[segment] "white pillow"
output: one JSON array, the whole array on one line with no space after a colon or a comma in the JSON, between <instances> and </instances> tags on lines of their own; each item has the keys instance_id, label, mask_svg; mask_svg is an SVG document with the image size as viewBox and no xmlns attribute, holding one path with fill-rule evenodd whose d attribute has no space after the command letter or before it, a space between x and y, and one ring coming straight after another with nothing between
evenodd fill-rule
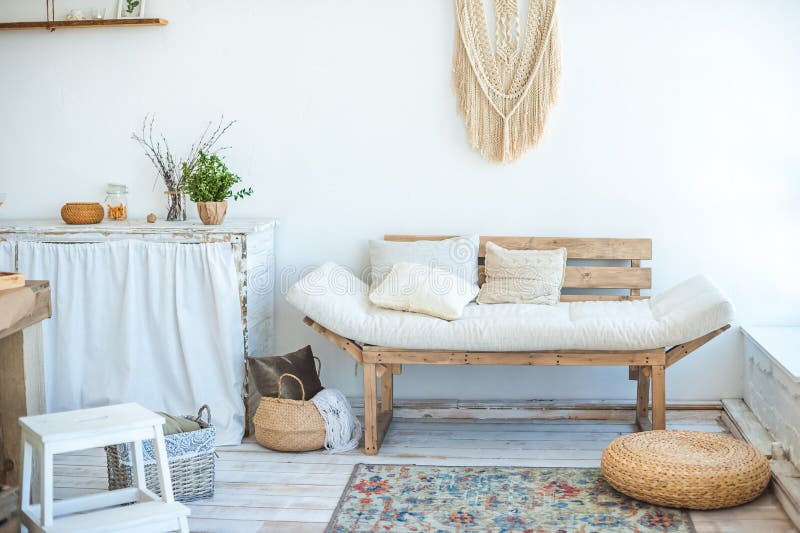
<instances>
[{"instance_id":1,"label":"white pillow","mask_svg":"<svg viewBox=\"0 0 800 533\"><path fill-rule=\"evenodd\" d=\"M369 241L369 247L371 270L370 284L372 288L376 287L388 274L395 264L403 262L414 263L445 270L450 273L460 276L471 284L477 284L478 278L478 259L479 237L477 234L436 241L422 241L404 242L373 240Z\"/></svg>"},{"instance_id":2,"label":"white pillow","mask_svg":"<svg viewBox=\"0 0 800 533\"><path fill-rule=\"evenodd\" d=\"M465 306L474 299L480 289L477 285L445 270L415 263L402 262L394 265L387 276L369 294L370 301L377 306L397 310L421 313L448 320L458 319L462 314Z\"/></svg>"},{"instance_id":3,"label":"white pillow","mask_svg":"<svg viewBox=\"0 0 800 533\"><path fill-rule=\"evenodd\" d=\"M509 303L541 304L554 305L558 304L565 275L567 252L565 248L550 250L512 250L506 249L491 242L486 242L485 280L480 290L477 301L480 304Z\"/></svg>"}]
</instances>

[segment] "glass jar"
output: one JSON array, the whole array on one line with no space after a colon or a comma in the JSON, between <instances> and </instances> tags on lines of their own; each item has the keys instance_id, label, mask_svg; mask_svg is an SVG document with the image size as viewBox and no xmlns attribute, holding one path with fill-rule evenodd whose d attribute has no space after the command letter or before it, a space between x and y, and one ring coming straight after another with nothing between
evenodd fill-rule
<instances>
[{"instance_id":1,"label":"glass jar","mask_svg":"<svg viewBox=\"0 0 800 533\"><path fill-rule=\"evenodd\" d=\"M107 208L107 218L111 220L126 220L127 216L127 199L128 189L126 185L109 183L107 189L107 195L105 201Z\"/></svg>"},{"instance_id":2,"label":"glass jar","mask_svg":"<svg viewBox=\"0 0 800 533\"><path fill-rule=\"evenodd\" d=\"M187 209L186 211L187 201L186 195L183 191L177 190L169 190L164 193L167 195L168 206L167 204L167 214L166 221L185 221L187 218Z\"/></svg>"}]
</instances>

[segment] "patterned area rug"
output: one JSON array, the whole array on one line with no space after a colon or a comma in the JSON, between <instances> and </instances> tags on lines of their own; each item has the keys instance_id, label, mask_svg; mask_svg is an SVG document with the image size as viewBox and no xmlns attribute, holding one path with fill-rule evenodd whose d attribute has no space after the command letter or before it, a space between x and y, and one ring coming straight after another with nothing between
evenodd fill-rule
<instances>
[{"instance_id":1,"label":"patterned area rug","mask_svg":"<svg viewBox=\"0 0 800 533\"><path fill-rule=\"evenodd\" d=\"M602 477L600 469L582 468L467 467L448 467L405 465L379 465L357 464L326 531L335 533L376 531L407 532L529 532L533 533L694 532L688 513L680 510L661 508L625 497L609 486Z\"/></svg>"}]
</instances>

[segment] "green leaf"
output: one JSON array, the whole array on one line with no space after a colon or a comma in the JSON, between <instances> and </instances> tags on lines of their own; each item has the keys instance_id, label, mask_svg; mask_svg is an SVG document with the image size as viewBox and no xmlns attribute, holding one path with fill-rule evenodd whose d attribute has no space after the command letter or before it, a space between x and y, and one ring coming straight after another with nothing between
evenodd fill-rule
<instances>
[{"instance_id":1,"label":"green leaf","mask_svg":"<svg viewBox=\"0 0 800 533\"><path fill-rule=\"evenodd\" d=\"M201 151L195 165L190 169L186 163L182 163L183 183L183 190L188 194L193 202L223 201L229 198L236 200L252 195L252 188L242 189L234 194L232 190L233 186L242 181L240 177L229 170L218 155L208 155Z\"/></svg>"}]
</instances>

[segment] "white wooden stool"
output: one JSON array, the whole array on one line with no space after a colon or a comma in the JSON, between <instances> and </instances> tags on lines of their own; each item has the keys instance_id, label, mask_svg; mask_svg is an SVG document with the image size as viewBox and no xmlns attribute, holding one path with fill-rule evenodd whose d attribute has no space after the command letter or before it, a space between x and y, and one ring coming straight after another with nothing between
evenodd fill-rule
<instances>
[{"instance_id":1,"label":"white wooden stool","mask_svg":"<svg viewBox=\"0 0 800 533\"><path fill-rule=\"evenodd\" d=\"M156 532L177 530L188 532L188 508L174 500L162 427L164 418L135 403L19 418L22 432L22 475L20 491L22 523L30 530L38 532ZM65 500L53 501L53 455L126 442L132 443L134 486ZM146 439L153 439L162 497L146 488L142 441ZM38 458L40 489L40 504L31 504L32 461L34 452Z\"/></svg>"}]
</instances>

